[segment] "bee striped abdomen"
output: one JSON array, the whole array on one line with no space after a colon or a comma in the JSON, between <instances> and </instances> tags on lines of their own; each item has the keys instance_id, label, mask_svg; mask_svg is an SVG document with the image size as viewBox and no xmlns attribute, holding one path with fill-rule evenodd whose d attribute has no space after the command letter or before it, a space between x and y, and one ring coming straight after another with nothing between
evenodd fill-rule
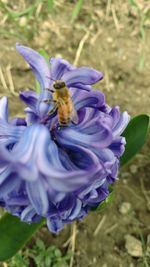
<instances>
[{"instance_id":1,"label":"bee striped abdomen","mask_svg":"<svg viewBox=\"0 0 150 267\"><path fill-rule=\"evenodd\" d=\"M70 123L71 119L72 106L70 102L70 99L66 98L62 105L61 103L58 108L58 120L60 125L66 126Z\"/></svg>"}]
</instances>

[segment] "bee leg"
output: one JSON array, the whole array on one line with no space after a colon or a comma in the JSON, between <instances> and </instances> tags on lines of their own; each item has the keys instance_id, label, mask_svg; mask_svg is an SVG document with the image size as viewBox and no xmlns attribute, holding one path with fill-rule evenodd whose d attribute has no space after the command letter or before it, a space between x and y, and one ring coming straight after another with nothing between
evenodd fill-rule
<instances>
[{"instance_id":1,"label":"bee leg","mask_svg":"<svg viewBox=\"0 0 150 267\"><path fill-rule=\"evenodd\" d=\"M58 101L51 99L44 99L46 100L42 100L39 102L43 102L48 104L49 103L56 103Z\"/></svg>"},{"instance_id":2,"label":"bee leg","mask_svg":"<svg viewBox=\"0 0 150 267\"><path fill-rule=\"evenodd\" d=\"M54 90L48 88L44 88L44 90L46 90L50 92L54 93Z\"/></svg>"},{"instance_id":3,"label":"bee leg","mask_svg":"<svg viewBox=\"0 0 150 267\"><path fill-rule=\"evenodd\" d=\"M51 115L52 114L57 110L58 106L56 103L55 106L49 111L47 115ZM54 102L55 102L55 101L54 100ZM57 102L57 101L56 100L56 102Z\"/></svg>"}]
</instances>

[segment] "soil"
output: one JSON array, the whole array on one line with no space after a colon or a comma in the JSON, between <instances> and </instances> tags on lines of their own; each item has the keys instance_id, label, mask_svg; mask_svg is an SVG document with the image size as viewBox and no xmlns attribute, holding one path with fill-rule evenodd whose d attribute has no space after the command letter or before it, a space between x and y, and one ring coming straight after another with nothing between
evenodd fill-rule
<instances>
[{"instance_id":1,"label":"soil","mask_svg":"<svg viewBox=\"0 0 150 267\"><path fill-rule=\"evenodd\" d=\"M0 10L1 39L0 46L0 63L9 89L5 89L0 82L0 95L8 95L9 99L10 115L17 115L22 114L23 105L11 91L7 76L9 63L11 66L11 71L15 88L15 93L25 88L30 88L34 87L34 78L29 68L15 50L15 43L19 42L37 49L42 48L46 50L50 56L56 56L60 55L71 62L76 62L78 66L86 65L102 71L105 75L104 80L99 83L96 87L103 91L106 95L107 103L112 106L119 105L122 111L127 110L133 116L142 113L150 113L150 22L147 18L144 25L144 38L140 33L140 24L143 16L138 14L136 7L130 5L128 1L117 0L115 1L93 0L88 0L83 6L76 20L71 24L71 15L76 1L56 1L52 15L46 16L46 2L42 3L42 6L36 9L31 17L24 16L16 19L12 19L6 16L6 11ZM150 184L149 180L150 166L150 143L148 139L147 142L141 152L127 166L120 170L119 179L115 186L115 198L111 205L100 213L91 213L82 221L77 223L76 228L76 241L74 257L74 267L82 267L86 266L99 267L145 267L150 266L150 257L146 253L148 236L150 236ZM44 227L38 235L48 244L56 244L65 252L64 244L69 238L71 234L71 226L66 226L64 230L57 236L50 234ZM132 250L127 248L126 239L126 235L131 235L141 242L143 253L142 255L133 256ZM19 10L25 5L29 5L29 1L12 1L10 7ZM139 8L144 15L150 7L148 1L139 0L138 3ZM84 43L79 59L76 58L78 46Z\"/></svg>"}]
</instances>

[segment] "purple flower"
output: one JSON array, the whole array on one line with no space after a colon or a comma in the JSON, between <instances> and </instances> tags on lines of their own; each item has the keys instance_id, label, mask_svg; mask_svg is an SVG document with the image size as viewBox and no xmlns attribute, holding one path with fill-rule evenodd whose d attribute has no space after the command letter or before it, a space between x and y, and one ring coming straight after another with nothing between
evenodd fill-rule
<instances>
[{"instance_id":1,"label":"purple flower","mask_svg":"<svg viewBox=\"0 0 150 267\"><path fill-rule=\"evenodd\" d=\"M21 92L20 97L27 105L25 118L14 118L10 120L8 117L8 109L7 98L3 97L0 101L0 206L5 208L11 213L20 217L22 221L29 223L36 222L44 216L47 220L47 224L50 231L57 232L61 230L64 224L69 223L76 219L80 219L84 217L91 208L96 207L108 196L109 192L108 188L117 178L120 156L124 153L125 141L121 134L129 122L129 115L125 112L121 113L118 106L111 108L106 104L104 95L98 90L92 90L91 85L102 79L102 74L94 69L85 67L76 68L61 58L52 58L48 64L42 56L30 48L17 44L17 49L19 52L30 65L40 85L41 90L39 95L32 90ZM54 106L53 102L45 103L45 99L52 99L52 93L46 89L54 90L53 85L53 80L64 80L71 95L74 107L77 112L79 120L77 124L70 122L67 127L61 127L58 120L57 111L50 115L47 114Z\"/></svg>"}]
</instances>

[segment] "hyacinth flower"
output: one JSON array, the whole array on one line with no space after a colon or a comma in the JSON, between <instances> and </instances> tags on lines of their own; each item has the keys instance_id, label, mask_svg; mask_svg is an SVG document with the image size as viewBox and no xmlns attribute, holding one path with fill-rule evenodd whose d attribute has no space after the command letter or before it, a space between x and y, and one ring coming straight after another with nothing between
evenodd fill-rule
<instances>
[{"instance_id":1,"label":"hyacinth flower","mask_svg":"<svg viewBox=\"0 0 150 267\"><path fill-rule=\"evenodd\" d=\"M109 193L109 185L115 182L118 172L119 164L119 160L124 151L126 142L124 137L121 136L129 121L129 116L127 112L121 113L118 106L112 108L106 104L104 95L101 91L92 89L91 85L101 80L103 77L102 73L87 67L81 67L77 68L73 66L65 60L60 58L51 58L49 63L37 52L30 48L17 44L16 47L18 51L28 63L40 85L40 93L38 94L32 90L28 90L20 93L20 99L26 103L25 114L24 118L15 117L10 119L8 115L8 102L5 96L0 101L0 206L4 208L14 215L18 216L23 222L32 223L39 221L42 217L46 218L49 230L56 233L60 231L64 225L78 219L82 219L92 209L98 207L100 203L108 197ZM52 90L54 90L53 84L55 80L60 80L64 81L69 91L73 104L78 116L78 123L76 124L70 121L68 125L64 127L60 125L58 118L57 110L51 113L50 112L54 107Z\"/></svg>"}]
</instances>

